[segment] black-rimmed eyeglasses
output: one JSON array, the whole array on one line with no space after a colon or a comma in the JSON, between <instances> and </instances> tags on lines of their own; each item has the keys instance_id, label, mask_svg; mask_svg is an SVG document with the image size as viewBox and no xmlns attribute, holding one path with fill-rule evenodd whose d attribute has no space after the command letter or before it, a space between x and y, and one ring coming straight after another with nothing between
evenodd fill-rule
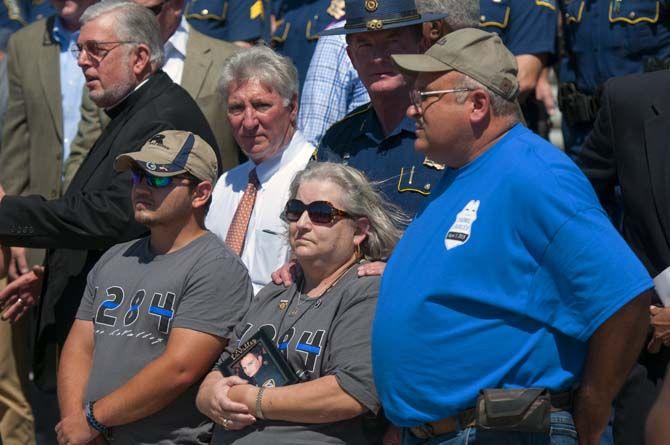
<instances>
[{"instance_id":1,"label":"black-rimmed eyeglasses","mask_svg":"<svg viewBox=\"0 0 670 445\"><path fill-rule=\"evenodd\" d=\"M123 44L136 44L136 41L100 41L90 40L82 43L78 43L73 47L71 48L71 52L78 61L82 53L86 53L87 56L95 62L99 63L106 57L109 52ZM115 45L111 47L104 47L107 45Z\"/></svg>"}]
</instances>

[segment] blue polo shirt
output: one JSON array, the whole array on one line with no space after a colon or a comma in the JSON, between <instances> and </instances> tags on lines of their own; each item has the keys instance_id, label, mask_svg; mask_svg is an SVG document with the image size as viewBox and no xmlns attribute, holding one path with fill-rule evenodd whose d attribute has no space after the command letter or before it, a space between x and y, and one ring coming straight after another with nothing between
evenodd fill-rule
<instances>
[{"instance_id":1,"label":"blue polo shirt","mask_svg":"<svg viewBox=\"0 0 670 445\"><path fill-rule=\"evenodd\" d=\"M448 417L474 405L479 389L502 387L545 387L553 391L566 390L579 380L584 366L589 339L596 329L622 306L653 285L645 269L608 220L586 178L566 155L521 125L516 125L495 145L463 168L447 170L431 201L408 228L396 248L384 272L372 335L372 355L375 384L387 416L395 425L411 426Z\"/></svg>"}]
</instances>

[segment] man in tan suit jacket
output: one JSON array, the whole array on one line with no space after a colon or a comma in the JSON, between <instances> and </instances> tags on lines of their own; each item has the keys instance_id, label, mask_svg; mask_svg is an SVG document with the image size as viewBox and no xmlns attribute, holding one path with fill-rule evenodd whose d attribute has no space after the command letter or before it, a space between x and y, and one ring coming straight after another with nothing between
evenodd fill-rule
<instances>
[{"instance_id":1,"label":"man in tan suit jacket","mask_svg":"<svg viewBox=\"0 0 670 445\"><path fill-rule=\"evenodd\" d=\"M232 136L227 120L225 106L222 99L216 90L223 62L239 48L230 43L209 37L189 26L183 18L185 0L133 0L137 3L149 8L157 17L165 43L166 55L165 71L193 97L203 112L215 135L221 154L223 171L227 170L239 164L244 158ZM82 116L77 135L72 145L72 154L65 169L69 173L71 163L74 170L83 158L109 121L108 116L91 102L86 93L82 101ZM174 79L174 72L168 69L171 55L184 61L180 78ZM172 39L185 32L187 36L184 55L181 51L173 49L180 44Z\"/></svg>"},{"instance_id":2,"label":"man in tan suit jacket","mask_svg":"<svg viewBox=\"0 0 670 445\"><path fill-rule=\"evenodd\" d=\"M7 192L13 195L38 194L48 198L58 198L64 191L63 173L64 139L64 115L61 88L61 53L70 58L67 36L77 34L79 27L79 18L85 9L97 0L78 0L74 2L54 2L58 15L40 20L16 32L10 39L7 52L8 66L9 99L2 132L2 147L0 151L0 182ZM0 320L0 439L7 445L35 443L33 415L25 394L28 372L29 316L12 326ZM42 250L30 250L27 256L28 264L41 264L44 255ZM70 169L72 173L77 170L78 162L72 162ZM74 62L75 75L83 76ZM20 250L17 255L24 255Z\"/></svg>"}]
</instances>

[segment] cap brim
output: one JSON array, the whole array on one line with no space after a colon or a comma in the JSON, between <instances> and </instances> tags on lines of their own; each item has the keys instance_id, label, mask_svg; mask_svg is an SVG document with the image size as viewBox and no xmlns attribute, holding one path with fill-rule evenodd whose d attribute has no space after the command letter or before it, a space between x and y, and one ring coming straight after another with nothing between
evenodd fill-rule
<instances>
[{"instance_id":1,"label":"cap brim","mask_svg":"<svg viewBox=\"0 0 670 445\"><path fill-rule=\"evenodd\" d=\"M169 164L165 164L157 163L155 153L148 153L140 151L120 155L115 159L114 167L116 171L121 172L138 167L154 176L163 177L169 177L185 173L188 171L184 169L174 169L174 167Z\"/></svg>"},{"instance_id":2,"label":"cap brim","mask_svg":"<svg viewBox=\"0 0 670 445\"><path fill-rule=\"evenodd\" d=\"M443 72L455 70L455 68L431 56L423 54L395 54L390 56L395 64L403 71L412 73L427 72Z\"/></svg>"},{"instance_id":3,"label":"cap brim","mask_svg":"<svg viewBox=\"0 0 670 445\"><path fill-rule=\"evenodd\" d=\"M410 26L427 22L439 20L446 18L448 14L444 13L433 13L429 14L424 14L418 19L388 23L386 23L382 18L383 28L378 31ZM339 27L325 30L319 33L319 37L333 35L343 35L366 32L374 32L378 30L369 30L366 26L347 28L346 22L343 27Z\"/></svg>"}]
</instances>

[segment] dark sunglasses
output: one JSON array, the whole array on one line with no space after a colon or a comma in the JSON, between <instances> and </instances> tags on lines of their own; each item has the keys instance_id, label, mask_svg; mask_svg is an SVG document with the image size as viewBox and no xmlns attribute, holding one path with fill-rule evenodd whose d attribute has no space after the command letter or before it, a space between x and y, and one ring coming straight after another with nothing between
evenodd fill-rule
<instances>
[{"instance_id":1,"label":"dark sunglasses","mask_svg":"<svg viewBox=\"0 0 670 445\"><path fill-rule=\"evenodd\" d=\"M142 170L135 169L131 170L132 179L132 183L135 187L140 184L143 178L145 178L147 183L150 187L157 188L164 188L169 186L173 183L174 179L187 179L192 181L196 178L192 178L189 176L185 176L181 175L165 177L155 176Z\"/></svg>"},{"instance_id":2,"label":"dark sunglasses","mask_svg":"<svg viewBox=\"0 0 670 445\"><path fill-rule=\"evenodd\" d=\"M329 224L333 222L338 218L352 218L352 216L345 211L335 208L330 202L324 201L314 201L307 205L297 199L290 199L287 203L282 216L287 222L297 222L306 210L309 217L312 222L318 224Z\"/></svg>"}]
</instances>

